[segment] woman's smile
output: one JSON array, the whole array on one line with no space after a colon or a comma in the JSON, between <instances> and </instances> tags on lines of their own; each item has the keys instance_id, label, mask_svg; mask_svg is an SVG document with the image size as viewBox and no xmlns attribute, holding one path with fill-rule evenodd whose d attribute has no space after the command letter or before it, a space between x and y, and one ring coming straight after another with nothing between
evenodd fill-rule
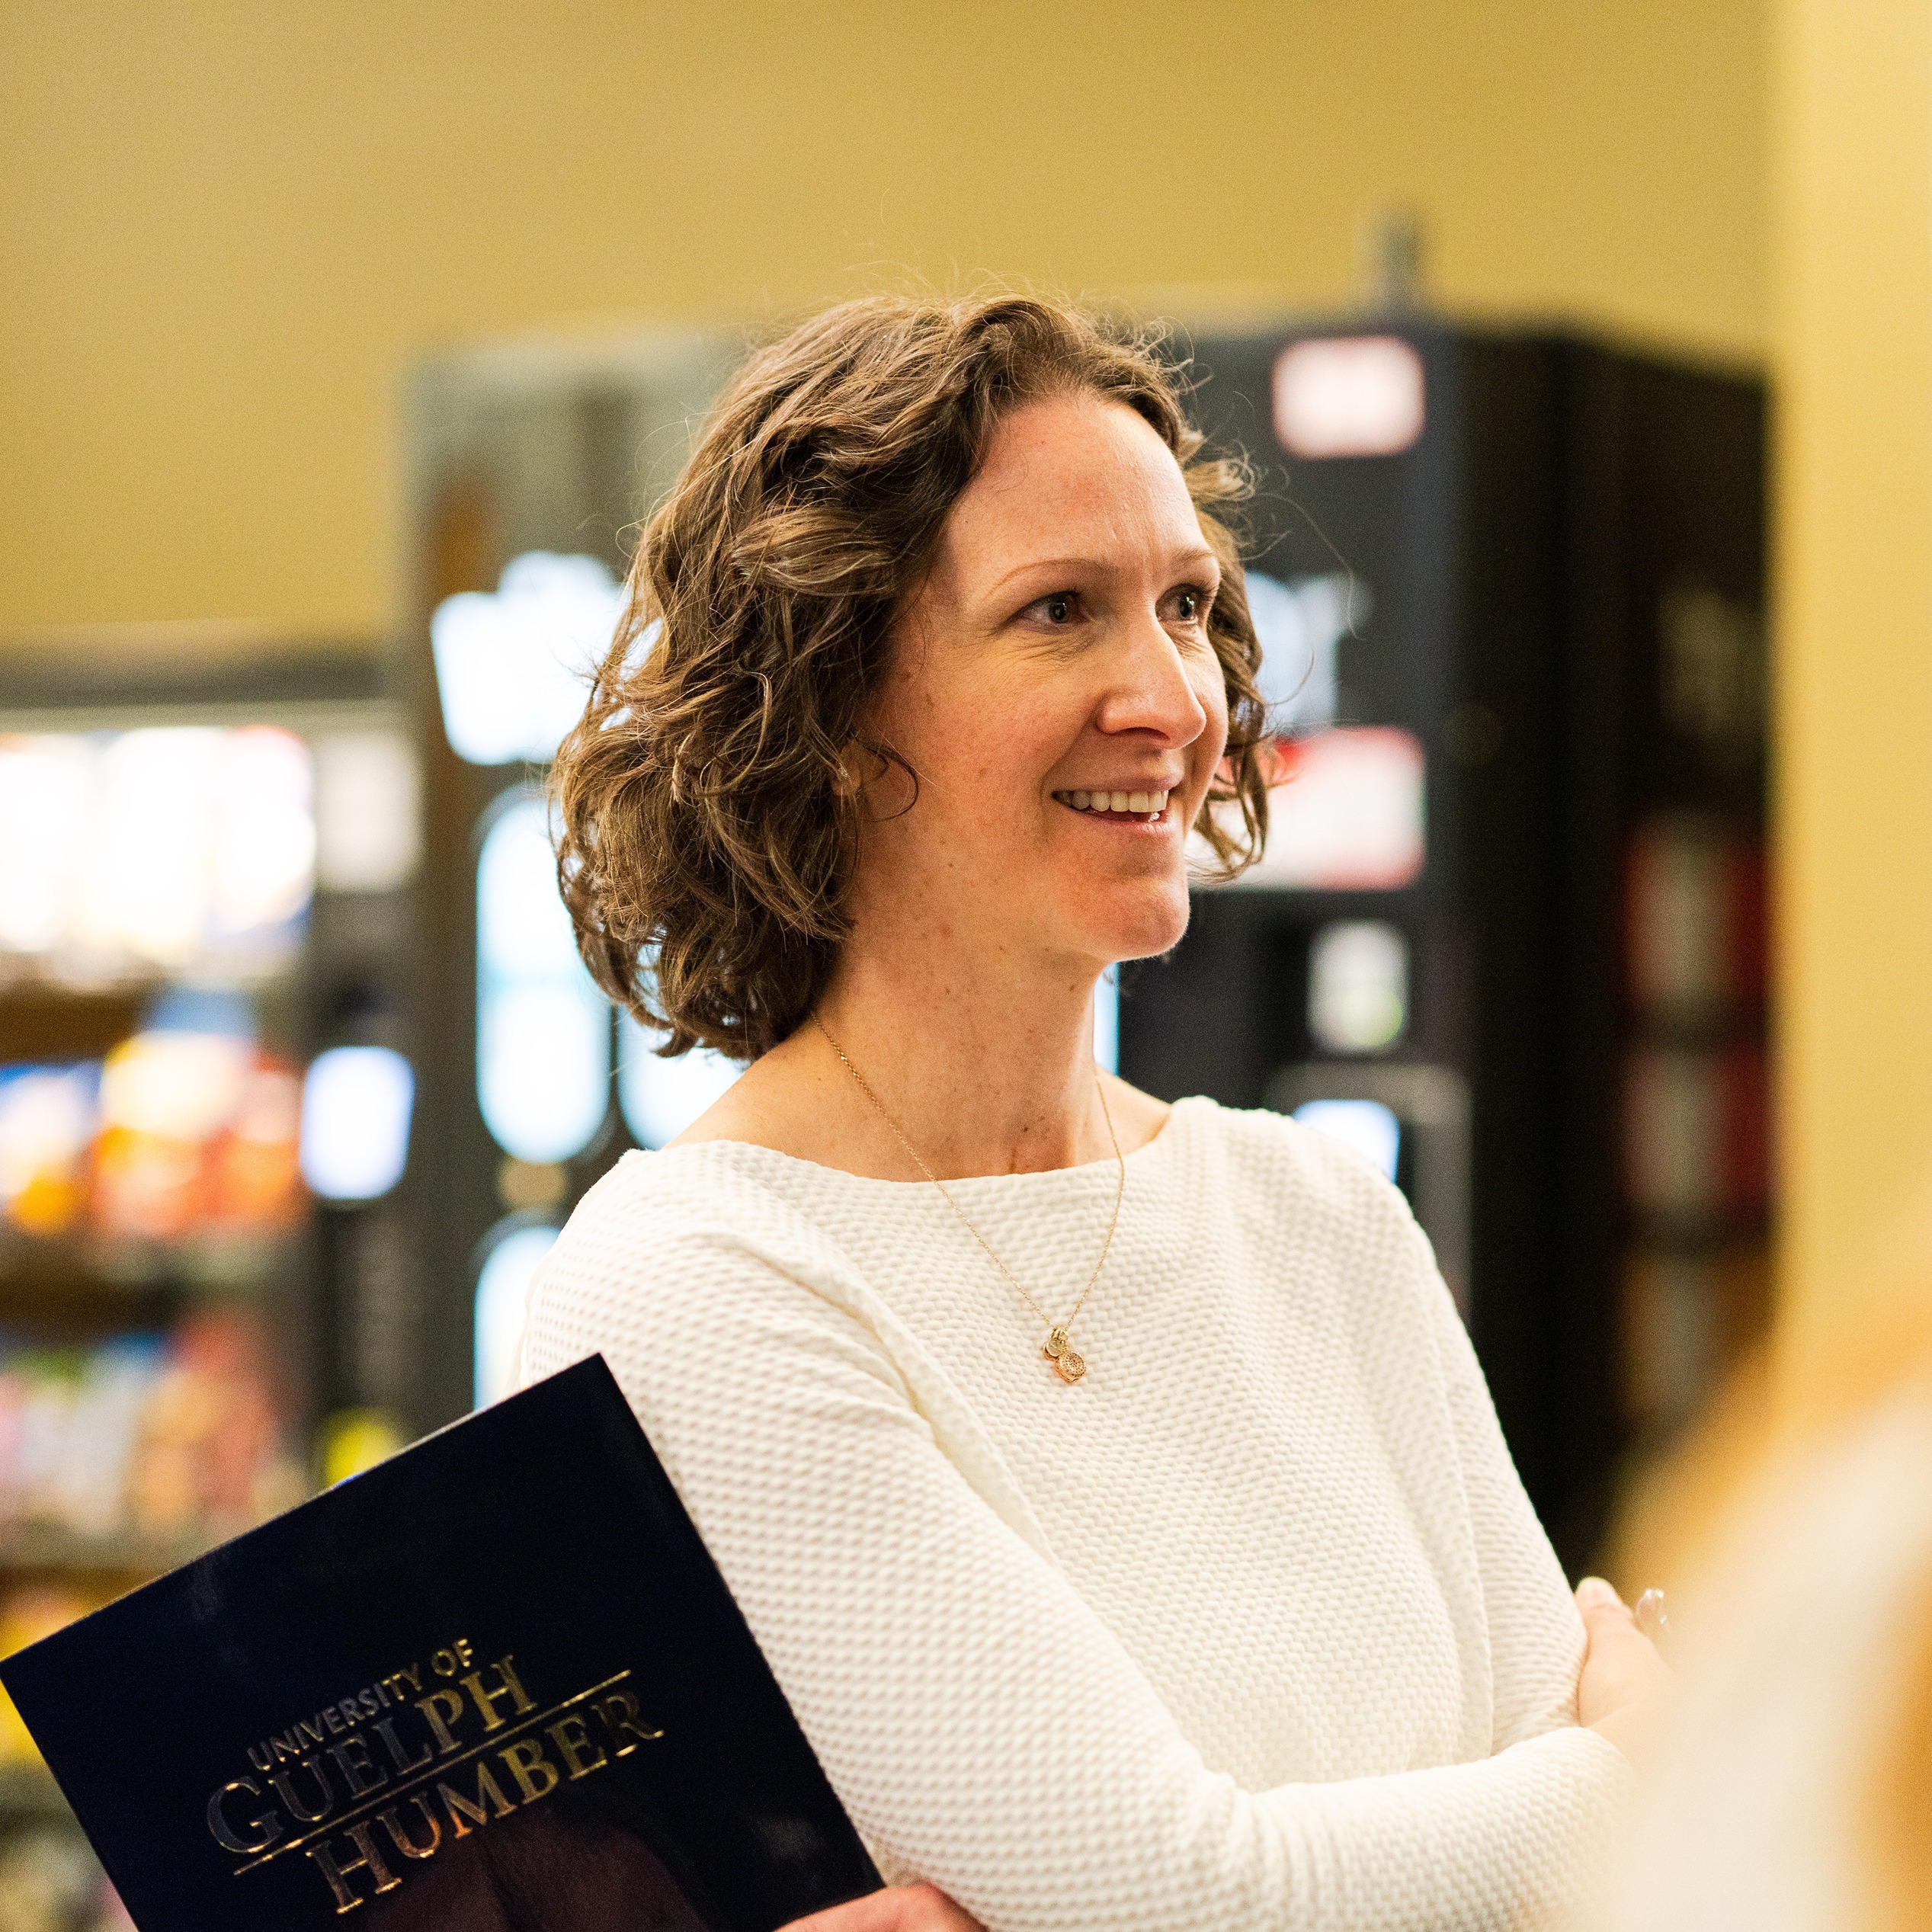
<instances>
[{"instance_id":1,"label":"woman's smile","mask_svg":"<svg viewBox=\"0 0 1932 1932\"><path fill-rule=\"evenodd\" d=\"M1140 787L1061 790L1052 793L1056 802L1075 812L1104 822L1126 826L1159 827L1169 816L1168 809L1171 788L1154 789L1144 784Z\"/></svg>"}]
</instances>

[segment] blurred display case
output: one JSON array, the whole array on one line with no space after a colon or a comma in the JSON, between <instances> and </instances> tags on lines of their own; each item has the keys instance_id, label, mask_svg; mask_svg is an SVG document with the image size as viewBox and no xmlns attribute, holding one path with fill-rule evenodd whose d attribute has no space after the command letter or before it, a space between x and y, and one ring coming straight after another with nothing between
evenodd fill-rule
<instances>
[{"instance_id":1,"label":"blurred display case","mask_svg":"<svg viewBox=\"0 0 1932 1932\"><path fill-rule=\"evenodd\" d=\"M409 1174L413 1078L405 1005L421 844L418 757L390 658L371 649L270 642L236 632L101 633L14 643L0 658L0 1649L11 1650L284 1507L398 1440L412 1417L421 1271ZM15 1924L64 1927L121 1924L11 1706L0 1707L0 1894Z\"/></svg>"}]
</instances>

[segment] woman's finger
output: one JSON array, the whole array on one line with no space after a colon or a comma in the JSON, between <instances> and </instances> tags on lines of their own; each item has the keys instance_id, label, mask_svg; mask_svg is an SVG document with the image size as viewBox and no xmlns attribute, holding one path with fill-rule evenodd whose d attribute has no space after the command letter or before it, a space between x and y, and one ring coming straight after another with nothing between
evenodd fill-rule
<instances>
[{"instance_id":1,"label":"woman's finger","mask_svg":"<svg viewBox=\"0 0 1932 1932\"><path fill-rule=\"evenodd\" d=\"M1604 1578L1593 1575L1585 1577L1578 1583L1575 1594L1580 1612L1594 1634L1599 1623L1613 1626L1624 1625L1636 1629L1635 1616L1611 1584Z\"/></svg>"},{"instance_id":2,"label":"woman's finger","mask_svg":"<svg viewBox=\"0 0 1932 1932\"><path fill-rule=\"evenodd\" d=\"M1651 1642L1641 1630L1633 1613L1605 1580L1594 1577L1584 1579L1576 1589L1576 1599L1589 1640L1578 1686L1578 1719L1586 1725L1599 1725L1619 1713L1652 1700L1668 1685L1668 1674Z\"/></svg>"}]
</instances>

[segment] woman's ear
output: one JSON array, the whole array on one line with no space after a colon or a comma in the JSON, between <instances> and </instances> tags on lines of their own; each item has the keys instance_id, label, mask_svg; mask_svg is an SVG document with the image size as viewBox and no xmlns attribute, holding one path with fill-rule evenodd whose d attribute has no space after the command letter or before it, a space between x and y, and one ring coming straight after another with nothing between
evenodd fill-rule
<instances>
[{"instance_id":1,"label":"woman's ear","mask_svg":"<svg viewBox=\"0 0 1932 1932\"><path fill-rule=\"evenodd\" d=\"M866 797L866 815L873 823L902 817L917 801L920 789L918 774L907 761L888 744L856 736L844 745L835 767L832 788L835 796L842 799Z\"/></svg>"},{"instance_id":2,"label":"woman's ear","mask_svg":"<svg viewBox=\"0 0 1932 1932\"><path fill-rule=\"evenodd\" d=\"M855 741L847 745L835 768L832 786L835 796L842 798L856 797L863 789L864 781L859 767L863 751Z\"/></svg>"}]
</instances>

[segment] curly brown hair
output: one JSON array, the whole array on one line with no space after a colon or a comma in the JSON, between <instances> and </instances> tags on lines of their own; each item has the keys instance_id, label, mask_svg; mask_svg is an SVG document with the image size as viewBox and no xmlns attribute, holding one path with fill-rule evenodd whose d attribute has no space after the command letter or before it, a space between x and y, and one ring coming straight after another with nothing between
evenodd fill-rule
<instances>
[{"instance_id":1,"label":"curly brown hair","mask_svg":"<svg viewBox=\"0 0 1932 1932\"><path fill-rule=\"evenodd\" d=\"M841 757L854 743L909 771L890 746L865 738L867 703L884 670L895 620L931 565L947 513L979 470L996 425L1020 405L1086 391L1137 411L1176 456L1224 576L1208 629L1224 672L1229 717L1228 750L1197 825L1229 877L1258 856L1266 823L1259 654L1231 529L1213 511L1248 494L1239 463L1206 456L1182 408L1183 376L1145 340L1120 338L1073 307L1002 293L946 303L874 296L835 306L750 357L725 389L678 483L647 524L630 575L628 607L579 722L559 750L552 777L561 812L559 876L585 962L598 983L646 1024L668 1031L665 1055L702 1045L748 1061L783 1040L811 1012L851 927L846 900L859 838L861 803L842 780Z\"/></svg>"}]
</instances>

